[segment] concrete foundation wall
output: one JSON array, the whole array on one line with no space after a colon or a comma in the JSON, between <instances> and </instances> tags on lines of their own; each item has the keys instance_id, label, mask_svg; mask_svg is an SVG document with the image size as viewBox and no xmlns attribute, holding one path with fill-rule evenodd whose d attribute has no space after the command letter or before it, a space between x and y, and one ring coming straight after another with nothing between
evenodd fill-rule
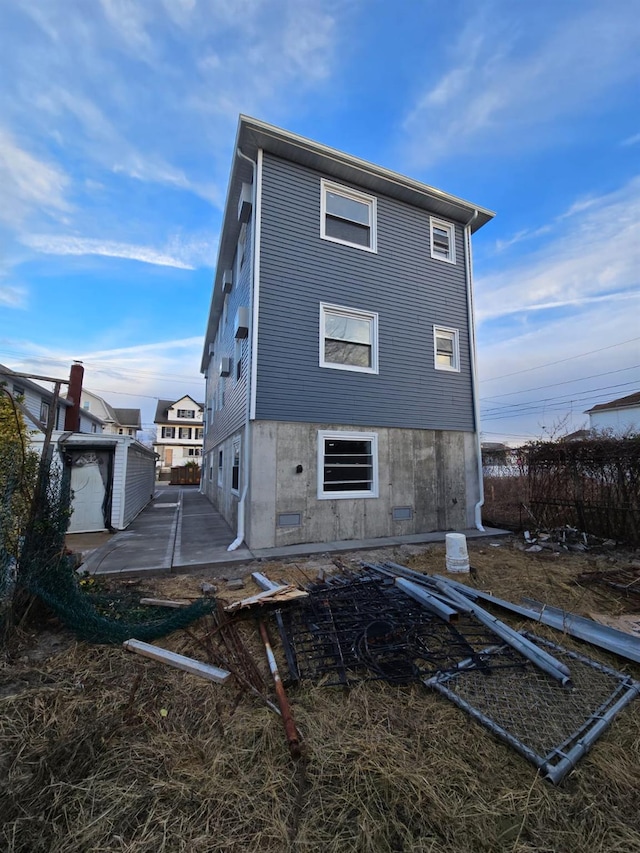
<instances>
[{"instance_id":1,"label":"concrete foundation wall","mask_svg":"<svg viewBox=\"0 0 640 853\"><path fill-rule=\"evenodd\" d=\"M245 538L249 548L265 548L291 544L380 537L444 530L458 530L473 526L475 505L479 497L476 439L472 432L364 427L355 428L334 424L257 421L251 425L251 474ZM379 498L318 499L317 433L319 429L374 432L378 438ZM394 520L394 508L410 508L410 518ZM290 525L298 513L300 525ZM296 473L297 466L302 466L302 473Z\"/></svg>"},{"instance_id":2,"label":"concrete foundation wall","mask_svg":"<svg viewBox=\"0 0 640 853\"><path fill-rule=\"evenodd\" d=\"M243 444L244 430L240 430L227 438L205 454L202 469L202 476L200 490L211 502L233 529L237 528L238 504L243 486L243 477L244 449ZM233 443L240 435L240 483L237 495L231 491L232 473ZM223 453L222 484L218 486L218 454L221 449Z\"/></svg>"}]
</instances>

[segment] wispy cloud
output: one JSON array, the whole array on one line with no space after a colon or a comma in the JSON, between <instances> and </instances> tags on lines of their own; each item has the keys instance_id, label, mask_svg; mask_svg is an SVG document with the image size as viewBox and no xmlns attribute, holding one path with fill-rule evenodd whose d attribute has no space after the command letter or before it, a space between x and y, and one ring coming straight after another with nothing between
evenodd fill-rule
<instances>
[{"instance_id":1,"label":"wispy cloud","mask_svg":"<svg viewBox=\"0 0 640 853\"><path fill-rule=\"evenodd\" d=\"M635 145L640 144L640 132L629 137L624 139L620 144L622 146L631 146Z\"/></svg>"},{"instance_id":2,"label":"wispy cloud","mask_svg":"<svg viewBox=\"0 0 640 853\"><path fill-rule=\"evenodd\" d=\"M582 213L569 217L561 217L552 231L553 239L542 241L529 253L506 265L502 263L499 271L479 277L477 281L477 301L478 317L481 321L546 308L585 304L595 298L605 301L622 298L626 291L637 293L640 283L640 178L636 178L617 191L592 200L582 208Z\"/></svg>"},{"instance_id":3,"label":"wispy cloud","mask_svg":"<svg viewBox=\"0 0 640 853\"><path fill-rule=\"evenodd\" d=\"M586 112L619 85L636 79L640 66L640 16L630 18L626 4L590 2L573 7L562 17L561 6L553 28L541 26L538 10L495 0L481 6L462 31L451 52L450 66L439 79L430 81L404 120L408 156L415 166L422 167L464 151L499 150L515 151L546 144L571 119ZM542 19L548 23L546 11Z\"/></svg>"},{"instance_id":4,"label":"wispy cloud","mask_svg":"<svg viewBox=\"0 0 640 853\"><path fill-rule=\"evenodd\" d=\"M57 212L68 211L70 207L65 195L69 180L64 171L56 165L38 158L19 145L10 133L0 127L0 183L2 198L0 205L0 220L11 227L21 222L33 211L48 212Z\"/></svg>"},{"instance_id":5,"label":"wispy cloud","mask_svg":"<svg viewBox=\"0 0 640 853\"><path fill-rule=\"evenodd\" d=\"M27 293L25 288L16 285L4 284L0 281L0 306L12 308L22 308L26 307L26 303Z\"/></svg>"},{"instance_id":6,"label":"wispy cloud","mask_svg":"<svg viewBox=\"0 0 640 853\"><path fill-rule=\"evenodd\" d=\"M81 237L35 234L23 236L22 243L43 254L80 256L90 255L124 259L137 261L142 263L188 270L197 268L180 257L149 247L98 239L85 238Z\"/></svg>"}]
</instances>

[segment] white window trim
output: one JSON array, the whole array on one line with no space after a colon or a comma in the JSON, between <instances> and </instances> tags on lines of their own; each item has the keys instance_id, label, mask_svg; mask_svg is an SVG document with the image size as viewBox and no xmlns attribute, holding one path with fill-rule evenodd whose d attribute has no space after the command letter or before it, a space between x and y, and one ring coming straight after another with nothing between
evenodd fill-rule
<instances>
[{"instance_id":1,"label":"white window trim","mask_svg":"<svg viewBox=\"0 0 640 853\"><path fill-rule=\"evenodd\" d=\"M378 313L353 308L320 302L319 317L319 367L371 374L379 374L378 346ZM364 319L370 321L372 330L371 353L371 367L365 367L325 361L325 317L327 311L358 319Z\"/></svg>"},{"instance_id":2,"label":"white window trim","mask_svg":"<svg viewBox=\"0 0 640 853\"><path fill-rule=\"evenodd\" d=\"M218 454L217 459L217 486L222 488L223 484L224 464L224 448L218 448L217 451ZM213 464L212 466L212 472L213 470Z\"/></svg>"},{"instance_id":3,"label":"white window trim","mask_svg":"<svg viewBox=\"0 0 640 853\"><path fill-rule=\"evenodd\" d=\"M344 431L318 430L317 437L317 499L322 500L336 500L360 498L379 498L378 452L378 433L371 433ZM365 440L371 442L373 474L372 489L368 491L336 491L324 492L324 443L326 439L349 440Z\"/></svg>"},{"instance_id":4,"label":"white window trim","mask_svg":"<svg viewBox=\"0 0 640 853\"><path fill-rule=\"evenodd\" d=\"M430 246L432 258L447 263L456 264L455 235L455 227L453 223L441 220L430 216ZM434 251L434 238L433 234L434 226L447 231L449 234L450 257L446 258Z\"/></svg>"},{"instance_id":5,"label":"white window trim","mask_svg":"<svg viewBox=\"0 0 640 853\"><path fill-rule=\"evenodd\" d=\"M233 483L233 463L237 447L239 463L238 468L239 473L238 480L238 488L236 489L231 486L231 493L238 496L240 492L241 478L242 473L241 469L242 465L241 448L241 437L237 436L232 441L231 464L231 484Z\"/></svg>"},{"instance_id":6,"label":"white window trim","mask_svg":"<svg viewBox=\"0 0 640 853\"><path fill-rule=\"evenodd\" d=\"M377 253L377 198L353 189L321 179L321 204L320 235L322 239L355 248L372 253ZM368 205L370 210L370 226L371 246L365 246L335 237L326 234L326 198L327 192L332 192L361 203Z\"/></svg>"},{"instance_id":7,"label":"white window trim","mask_svg":"<svg viewBox=\"0 0 640 853\"><path fill-rule=\"evenodd\" d=\"M460 373L460 359L459 336L459 330L454 328L434 325L433 330L434 360L434 366L436 370L450 372ZM453 343L453 355L454 365L450 367L445 365L438 364L437 357L437 337L439 333L442 336L451 336Z\"/></svg>"}]
</instances>

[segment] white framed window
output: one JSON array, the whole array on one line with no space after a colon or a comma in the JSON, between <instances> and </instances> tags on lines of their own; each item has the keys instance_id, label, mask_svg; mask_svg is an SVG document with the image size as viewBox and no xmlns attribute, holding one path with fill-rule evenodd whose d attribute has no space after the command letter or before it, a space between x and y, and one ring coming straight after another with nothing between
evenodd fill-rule
<instances>
[{"instance_id":1,"label":"white framed window","mask_svg":"<svg viewBox=\"0 0 640 853\"><path fill-rule=\"evenodd\" d=\"M322 367L378 374L378 313L320 303L320 318L319 341L320 346L319 363Z\"/></svg>"},{"instance_id":2,"label":"white framed window","mask_svg":"<svg viewBox=\"0 0 640 853\"><path fill-rule=\"evenodd\" d=\"M177 409L177 417L187 419L195 419L195 410L191 410Z\"/></svg>"},{"instance_id":3,"label":"white framed window","mask_svg":"<svg viewBox=\"0 0 640 853\"><path fill-rule=\"evenodd\" d=\"M324 239L372 252L377 252L377 202L376 198L340 185L321 179L321 222L320 237Z\"/></svg>"},{"instance_id":4,"label":"white framed window","mask_svg":"<svg viewBox=\"0 0 640 853\"><path fill-rule=\"evenodd\" d=\"M202 440L204 436L204 428L195 428L195 433L194 438L197 440Z\"/></svg>"},{"instance_id":5,"label":"white framed window","mask_svg":"<svg viewBox=\"0 0 640 853\"><path fill-rule=\"evenodd\" d=\"M434 326L434 363L435 369L456 372L460 372L459 341L459 333L457 329Z\"/></svg>"},{"instance_id":6,"label":"white framed window","mask_svg":"<svg viewBox=\"0 0 640 853\"><path fill-rule=\"evenodd\" d=\"M237 436L232 443L232 467L231 492L237 495L239 494L240 478L240 463L241 441L240 436Z\"/></svg>"},{"instance_id":7,"label":"white framed window","mask_svg":"<svg viewBox=\"0 0 640 853\"><path fill-rule=\"evenodd\" d=\"M45 424L47 423L49 416L50 408L49 403L45 401L41 401L40 414L40 421Z\"/></svg>"},{"instance_id":8,"label":"white framed window","mask_svg":"<svg viewBox=\"0 0 640 853\"><path fill-rule=\"evenodd\" d=\"M378 478L378 437L376 433L362 433L347 431L332 431L318 430L318 499L377 498L379 493Z\"/></svg>"},{"instance_id":9,"label":"white framed window","mask_svg":"<svg viewBox=\"0 0 640 853\"><path fill-rule=\"evenodd\" d=\"M171 438L171 439L175 438L175 427L169 427L163 426L161 429L161 437L164 438Z\"/></svg>"},{"instance_id":10,"label":"white framed window","mask_svg":"<svg viewBox=\"0 0 640 853\"><path fill-rule=\"evenodd\" d=\"M222 488L223 482L224 458L223 450L221 448L218 452L218 458L217 481L217 485Z\"/></svg>"},{"instance_id":11,"label":"white framed window","mask_svg":"<svg viewBox=\"0 0 640 853\"><path fill-rule=\"evenodd\" d=\"M432 258L454 264L456 263L455 242L455 227L452 223L430 217L430 233L431 255Z\"/></svg>"},{"instance_id":12,"label":"white framed window","mask_svg":"<svg viewBox=\"0 0 640 853\"><path fill-rule=\"evenodd\" d=\"M191 439L192 433L190 427L178 427L178 439Z\"/></svg>"}]
</instances>

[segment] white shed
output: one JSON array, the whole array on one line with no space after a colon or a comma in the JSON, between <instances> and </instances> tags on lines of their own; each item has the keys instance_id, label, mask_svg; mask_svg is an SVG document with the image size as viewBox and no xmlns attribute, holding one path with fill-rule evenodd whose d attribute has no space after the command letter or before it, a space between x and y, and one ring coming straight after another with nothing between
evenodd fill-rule
<instances>
[{"instance_id":1,"label":"white shed","mask_svg":"<svg viewBox=\"0 0 640 853\"><path fill-rule=\"evenodd\" d=\"M123 530L154 497L156 453L129 436L59 432L53 434L53 445L57 450L58 462L70 469L72 497L72 513L68 529L69 533L91 532L110 529ZM33 442L36 449L41 449L43 439L35 437Z\"/></svg>"}]
</instances>

